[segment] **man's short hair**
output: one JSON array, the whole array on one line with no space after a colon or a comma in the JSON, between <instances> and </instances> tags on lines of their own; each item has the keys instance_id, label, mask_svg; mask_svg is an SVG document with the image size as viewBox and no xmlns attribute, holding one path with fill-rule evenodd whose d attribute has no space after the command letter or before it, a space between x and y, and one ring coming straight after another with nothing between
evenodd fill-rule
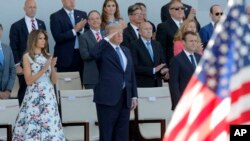
<instances>
[{"instance_id":1,"label":"man's short hair","mask_svg":"<svg viewBox=\"0 0 250 141\"><path fill-rule=\"evenodd\" d=\"M197 34L195 32L191 31L186 31L188 32L184 32L182 38L182 40L186 41L186 36L189 35L197 36Z\"/></svg>"},{"instance_id":2,"label":"man's short hair","mask_svg":"<svg viewBox=\"0 0 250 141\"><path fill-rule=\"evenodd\" d=\"M128 15L133 15L134 12L139 9L140 11L141 9L139 5L134 5L136 4L129 6L128 9Z\"/></svg>"},{"instance_id":3,"label":"man's short hair","mask_svg":"<svg viewBox=\"0 0 250 141\"><path fill-rule=\"evenodd\" d=\"M216 6L221 6L217 4L215 4L211 6L209 11L210 11L211 14L213 14L213 8Z\"/></svg>"},{"instance_id":4,"label":"man's short hair","mask_svg":"<svg viewBox=\"0 0 250 141\"><path fill-rule=\"evenodd\" d=\"M105 28L105 33L108 35L109 34L111 30L115 30L120 29L122 30L123 28L121 24L119 23L110 23L112 24L108 24Z\"/></svg>"}]
</instances>

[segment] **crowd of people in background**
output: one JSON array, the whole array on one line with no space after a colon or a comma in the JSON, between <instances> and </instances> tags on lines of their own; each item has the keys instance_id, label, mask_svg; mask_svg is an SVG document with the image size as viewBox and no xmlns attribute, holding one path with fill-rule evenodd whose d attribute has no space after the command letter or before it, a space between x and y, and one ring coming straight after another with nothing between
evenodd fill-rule
<instances>
[{"instance_id":1,"label":"crowd of people in background","mask_svg":"<svg viewBox=\"0 0 250 141\"><path fill-rule=\"evenodd\" d=\"M204 51L216 25L224 13L222 7L217 4L211 6L208 13L211 18L211 22L201 28L199 21L196 17L196 10L190 5L185 4L180 0L172 0L161 8L161 20L163 21L156 26L147 18L147 7L144 3L139 2L129 6L127 10L129 21L125 21L120 14L119 6L116 0L105 0L101 9L93 9L89 13L75 9L76 4L74 0L61 0L62 8L50 15L50 28L55 44L53 54L49 54L47 30L44 22L36 17L37 4L35 0L25 0L24 7L24 17L12 24L9 33L9 37L10 41L9 46L0 42L0 99L5 99L9 98L17 75L18 80L20 87L17 94L20 106L20 110L13 133L13 140L28 140L34 138L42 140L65 140L63 134L53 86L57 79L56 72L67 72L78 71L80 75L82 86L88 89L94 89L94 102L96 103L100 132L100 141L109 141L113 140L117 141L128 140L128 131L130 110L136 108L137 104L137 87L161 87L164 82L169 83L172 103L172 109L174 110ZM245 9L250 21L250 6ZM0 23L0 39L4 29Z\"/></svg>"}]
</instances>

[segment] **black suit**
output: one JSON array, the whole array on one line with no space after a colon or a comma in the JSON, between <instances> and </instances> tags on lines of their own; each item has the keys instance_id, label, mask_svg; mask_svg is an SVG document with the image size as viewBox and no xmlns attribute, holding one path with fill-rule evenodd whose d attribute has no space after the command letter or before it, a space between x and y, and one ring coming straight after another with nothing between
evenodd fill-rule
<instances>
[{"instance_id":1,"label":"black suit","mask_svg":"<svg viewBox=\"0 0 250 141\"><path fill-rule=\"evenodd\" d=\"M79 71L82 79L82 74L83 62L80 56L79 50L78 49L74 49L75 44L76 36L78 37L80 34L80 32L75 33L78 34L75 36L72 30L74 25L73 26L71 22L69 16L66 11L63 8L58 11L50 15L50 26L52 35L55 41L54 56L58 57L57 64L57 70L60 72ZM82 19L87 19L87 15L85 11L74 10L74 14L75 24L76 24Z\"/></svg>"},{"instance_id":2,"label":"black suit","mask_svg":"<svg viewBox=\"0 0 250 141\"><path fill-rule=\"evenodd\" d=\"M163 49L163 52L166 57L167 64L169 65L170 60L173 56L173 42L174 36L178 30L178 26L176 24L173 20L172 17L171 19L166 21L167 22L160 23L157 27L156 40L160 42Z\"/></svg>"},{"instance_id":3,"label":"black suit","mask_svg":"<svg viewBox=\"0 0 250 141\"><path fill-rule=\"evenodd\" d=\"M130 23L129 22L127 26L123 31L123 42L120 44L126 47L130 48L130 46L131 42L138 39L138 37L136 33Z\"/></svg>"},{"instance_id":4,"label":"black suit","mask_svg":"<svg viewBox=\"0 0 250 141\"><path fill-rule=\"evenodd\" d=\"M100 141L128 141L128 131L130 111L132 97L137 97L137 93L135 76L134 71L131 54L128 48L120 46L123 52L127 59L126 71L124 71L121 65L118 55L110 43L105 40L101 40L95 47L90 50L90 55L95 58L96 58L97 64L99 71L99 81L94 90L94 102L96 103L98 120L99 124L100 134ZM123 87L125 83L125 89Z\"/></svg>"},{"instance_id":5,"label":"black suit","mask_svg":"<svg viewBox=\"0 0 250 141\"><path fill-rule=\"evenodd\" d=\"M142 39L141 38L132 42L131 46L132 48L131 49L133 57L134 64L135 68L137 85L139 87L158 87L162 86L162 76L159 71L155 74L153 74L153 68L154 68L162 63L166 63L162 50L162 48L159 42L152 40L151 41L151 47L152 45L154 59L152 60L148 50L145 45Z\"/></svg>"},{"instance_id":6,"label":"black suit","mask_svg":"<svg viewBox=\"0 0 250 141\"><path fill-rule=\"evenodd\" d=\"M171 18L169 11L169 7L170 3L168 3L162 7L161 10L161 21L164 22L168 20L168 19L172 19ZM187 18L189 14L192 7L189 5L183 3L183 4L185 8L184 13L185 13L185 17ZM199 23L197 19L196 20L196 16L195 19L197 23L197 31L201 30L199 29L201 28Z\"/></svg>"},{"instance_id":7,"label":"black suit","mask_svg":"<svg viewBox=\"0 0 250 141\"><path fill-rule=\"evenodd\" d=\"M174 110L179 100L187 85L189 81L195 70L195 68L193 67L191 62L188 57L183 50L181 53L174 57L170 65L170 82L169 80L170 88L171 97L172 105L172 110ZM194 53L195 58L197 63L197 65L199 61L201 56L198 54Z\"/></svg>"},{"instance_id":8,"label":"black suit","mask_svg":"<svg viewBox=\"0 0 250 141\"><path fill-rule=\"evenodd\" d=\"M27 40L29 32L25 21L25 18L23 18L18 21L12 24L10 30L9 36L10 42L10 46L12 49L13 54L14 56L14 60L16 64L22 62L22 59L23 55L27 48ZM18 96L19 104L21 105L26 89L27 86L25 81L24 79L24 75L18 75L19 83L20 87L18 91ZM46 30L46 28L44 22L38 19L36 19L38 27L38 29L41 29Z\"/></svg>"}]
</instances>

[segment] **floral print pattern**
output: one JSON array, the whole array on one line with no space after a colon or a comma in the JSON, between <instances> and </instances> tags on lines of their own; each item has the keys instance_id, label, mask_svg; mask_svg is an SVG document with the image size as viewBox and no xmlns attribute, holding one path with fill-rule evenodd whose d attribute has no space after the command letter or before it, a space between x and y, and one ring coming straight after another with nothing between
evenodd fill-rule
<instances>
[{"instance_id":1,"label":"floral print pattern","mask_svg":"<svg viewBox=\"0 0 250 141\"><path fill-rule=\"evenodd\" d=\"M65 140L59 115L57 103L55 95L53 86L50 79L51 69L49 68L47 72L31 85L27 86L25 96L19 112L13 132L13 136L12 140L15 141L65 141ZM35 56L34 62L29 56L31 68L32 75L38 73L43 67L47 60L41 53Z\"/></svg>"}]
</instances>

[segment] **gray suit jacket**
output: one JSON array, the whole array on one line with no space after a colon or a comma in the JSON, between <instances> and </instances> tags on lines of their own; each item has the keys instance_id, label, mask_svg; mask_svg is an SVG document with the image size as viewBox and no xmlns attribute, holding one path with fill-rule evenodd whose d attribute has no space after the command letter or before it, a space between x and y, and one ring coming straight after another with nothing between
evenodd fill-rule
<instances>
[{"instance_id":1,"label":"gray suit jacket","mask_svg":"<svg viewBox=\"0 0 250 141\"><path fill-rule=\"evenodd\" d=\"M89 53L90 49L94 47L97 43L95 36L91 30L90 30L86 32L79 37L79 46L80 54L84 62L83 77L83 84L97 84L98 82L99 74L98 69L96 63L96 61L91 57Z\"/></svg>"},{"instance_id":2,"label":"gray suit jacket","mask_svg":"<svg viewBox=\"0 0 250 141\"><path fill-rule=\"evenodd\" d=\"M11 48L5 44L1 43L4 56L4 69L2 73L2 78L0 78L2 82L1 86L0 84L2 90L4 91L7 90L12 90L12 88L13 88L16 76L16 72L14 60L13 54Z\"/></svg>"}]
</instances>

